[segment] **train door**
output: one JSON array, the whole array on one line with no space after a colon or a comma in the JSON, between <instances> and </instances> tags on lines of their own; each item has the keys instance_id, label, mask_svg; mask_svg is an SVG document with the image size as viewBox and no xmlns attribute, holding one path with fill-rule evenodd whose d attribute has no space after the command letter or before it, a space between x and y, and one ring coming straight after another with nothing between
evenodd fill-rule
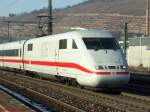
<instances>
[{"instance_id":1,"label":"train door","mask_svg":"<svg viewBox=\"0 0 150 112\"><path fill-rule=\"evenodd\" d=\"M5 52L1 52L2 58L2 66L3 68L5 64L4 63L4 53ZM2 47L2 51L4 50L4 47Z\"/></svg>"},{"instance_id":2,"label":"train door","mask_svg":"<svg viewBox=\"0 0 150 112\"><path fill-rule=\"evenodd\" d=\"M55 49L55 55L54 53L55 59L55 63L58 63L59 61L59 41L57 39L57 41L56 44L57 42ZM56 64L56 75L59 75L59 66L60 65Z\"/></svg>"},{"instance_id":3,"label":"train door","mask_svg":"<svg viewBox=\"0 0 150 112\"><path fill-rule=\"evenodd\" d=\"M67 53L67 39L62 39L60 40L59 41L59 47L57 59L58 61L57 72L58 70L59 75L64 76L65 76L66 72L67 72L67 68L65 67L65 63L66 63L68 58Z\"/></svg>"},{"instance_id":4,"label":"train door","mask_svg":"<svg viewBox=\"0 0 150 112\"><path fill-rule=\"evenodd\" d=\"M59 58L59 64L58 71L61 76L76 78L77 76L77 74L76 69L71 69L75 67L75 64L77 64L77 62L80 62L76 59L81 59L81 56L80 58L81 53L80 53L77 45L75 41L76 40L69 38L71 39L63 39L59 40L59 55L58 60ZM81 61L83 60L79 60Z\"/></svg>"},{"instance_id":5,"label":"train door","mask_svg":"<svg viewBox=\"0 0 150 112\"><path fill-rule=\"evenodd\" d=\"M24 57L23 55L24 64L23 62L24 66L23 64L25 70L26 69L30 70L32 56L33 47L33 43L28 43L24 45L24 55L23 53Z\"/></svg>"},{"instance_id":6,"label":"train door","mask_svg":"<svg viewBox=\"0 0 150 112\"><path fill-rule=\"evenodd\" d=\"M48 74L57 75L58 73L58 68L57 64L59 55L58 50L58 40L47 40L47 41L42 43L41 50L41 60L48 62L48 65L44 67L44 70L46 70Z\"/></svg>"}]
</instances>

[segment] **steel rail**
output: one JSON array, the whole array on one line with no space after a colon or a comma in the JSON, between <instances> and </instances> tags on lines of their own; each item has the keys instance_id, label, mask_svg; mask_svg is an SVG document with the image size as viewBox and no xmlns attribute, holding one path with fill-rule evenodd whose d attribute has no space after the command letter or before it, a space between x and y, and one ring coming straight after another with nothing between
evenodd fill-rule
<instances>
[{"instance_id":1,"label":"steel rail","mask_svg":"<svg viewBox=\"0 0 150 112\"><path fill-rule=\"evenodd\" d=\"M34 84L40 83L39 84L41 83L46 86L47 85L56 87L63 90L63 91L67 91L67 90L71 93L69 94L80 95L80 93L84 94L85 95L81 97L89 97L88 100L93 101L95 98L95 102L98 103L101 101L103 101L100 103L103 103L108 106L112 106L113 108L117 108L123 111L129 110L129 111L133 110L138 112L139 110L148 111L150 110L149 103L150 105L150 102L148 101L146 101L140 97L139 99L137 95L136 98L131 96L131 95L126 98L125 99L125 94L124 96L118 95L109 95L101 93L92 92L87 90L82 90L78 88L73 87L60 84L61 83L57 83L41 80L39 79L33 80L33 78L21 75L16 74L14 75L13 76L13 77L20 78L20 80L25 80L23 79L29 80L25 83L30 83L28 82L30 79L31 80L33 85ZM133 100L130 100L131 99ZM147 103L144 103L145 102Z\"/></svg>"},{"instance_id":2,"label":"steel rail","mask_svg":"<svg viewBox=\"0 0 150 112\"><path fill-rule=\"evenodd\" d=\"M3 79L0 78L0 83L5 86L9 88L14 91L18 92L18 93L23 95L29 98L35 100L33 101L39 102L44 105L45 105L50 108L54 110L53 111L55 110L57 112L65 112L63 111L68 112L86 112L82 110L77 108L65 103L53 98L40 93L31 89L18 85L10 81Z\"/></svg>"}]
</instances>

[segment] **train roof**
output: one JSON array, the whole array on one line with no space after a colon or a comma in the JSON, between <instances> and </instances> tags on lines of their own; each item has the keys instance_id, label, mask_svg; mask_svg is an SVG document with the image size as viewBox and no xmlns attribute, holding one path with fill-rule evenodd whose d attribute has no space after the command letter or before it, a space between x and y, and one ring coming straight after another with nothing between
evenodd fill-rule
<instances>
[{"instance_id":1,"label":"train roof","mask_svg":"<svg viewBox=\"0 0 150 112\"><path fill-rule=\"evenodd\" d=\"M48 37L51 38L59 39L60 38L69 38L74 36L75 37L76 36L78 38L90 38L88 37L93 38L97 38L95 37L100 38L110 38L114 37L110 32L99 30L94 30L88 29L90 30L77 30L69 32L59 34L44 36L46 37L42 37L39 39L43 39Z\"/></svg>"},{"instance_id":2,"label":"train roof","mask_svg":"<svg viewBox=\"0 0 150 112\"><path fill-rule=\"evenodd\" d=\"M92 37L90 38L95 37L93 38L98 37L101 38L99 37L105 38L109 38L114 36L109 32L100 30L82 30L78 31L73 31L78 33L83 37L81 38Z\"/></svg>"},{"instance_id":3,"label":"train roof","mask_svg":"<svg viewBox=\"0 0 150 112\"><path fill-rule=\"evenodd\" d=\"M59 34L53 35L52 36L66 35L73 35L71 34L75 35L79 35L82 37L80 38L91 37L102 37L106 38L113 37L111 33L106 31L99 30L87 29L85 30L77 30L69 32Z\"/></svg>"},{"instance_id":4,"label":"train roof","mask_svg":"<svg viewBox=\"0 0 150 112\"><path fill-rule=\"evenodd\" d=\"M51 39L49 38L54 39L65 38L69 38L73 36L76 36L78 38L97 38L95 37L100 38L112 38L113 36L110 32L99 30L87 29L89 30L77 30L69 32L59 34L51 35L46 36L42 37L35 38L29 39L29 41L32 40L30 41L35 40L46 39L48 38ZM20 40L22 41L18 41L3 43L5 44L9 44L12 43L10 44L21 43L19 44L23 43L25 43L23 42L27 40Z\"/></svg>"},{"instance_id":5,"label":"train roof","mask_svg":"<svg viewBox=\"0 0 150 112\"><path fill-rule=\"evenodd\" d=\"M0 46L2 45L6 45L9 44L10 45L19 44L17 45L22 44L27 40L21 40L19 41L15 41L3 43L0 44Z\"/></svg>"}]
</instances>

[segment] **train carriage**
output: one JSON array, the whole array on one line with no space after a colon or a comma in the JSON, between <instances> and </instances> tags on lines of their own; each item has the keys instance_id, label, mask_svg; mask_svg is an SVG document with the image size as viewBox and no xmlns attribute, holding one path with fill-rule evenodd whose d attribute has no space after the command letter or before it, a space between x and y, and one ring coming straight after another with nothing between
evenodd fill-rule
<instances>
[{"instance_id":1,"label":"train carriage","mask_svg":"<svg viewBox=\"0 0 150 112\"><path fill-rule=\"evenodd\" d=\"M13 42L2 44L0 44L0 66L4 67L8 67L12 68L21 69L23 68L22 63L22 47L24 43L24 41L16 41L18 42Z\"/></svg>"},{"instance_id":2,"label":"train carriage","mask_svg":"<svg viewBox=\"0 0 150 112\"><path fill-rule=\"evenodd\" d=\"M59 77L63 77L63 79L73 79L77 81L80 85L93 87L98 88L100 87L105 88L116 88L121 87L128 83L130 75L129 74L126 61L119 45L115 38L111 33L103 31L95 30L79 30L81 31L76 31L60 34L38 38L15 42L12 42L0 45L0 66L2 66L21 69L24 70L38 72L56 76ZM16 56L9 56L3 55L10 50L14 50Z\"/></svg>"}]
</instances>

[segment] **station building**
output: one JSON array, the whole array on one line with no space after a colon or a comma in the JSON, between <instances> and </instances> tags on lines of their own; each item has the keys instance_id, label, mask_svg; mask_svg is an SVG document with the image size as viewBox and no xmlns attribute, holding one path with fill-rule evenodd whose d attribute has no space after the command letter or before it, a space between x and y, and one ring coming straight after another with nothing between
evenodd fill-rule
<instances>
[{"instance_id":1,"label":"station building","mask_svg":"<svg viewBox=\"0 0 150 112\"><path fill-rule=\"evenodd\" d=\"M129 40L129 45L127 50L127 54L126 58L127 56L128 65L132 67L138 67L140 66L146 68L150 68L150 38L142 36L143 37L139 37L131 38Z\"/></svg>"}]
</instances>

